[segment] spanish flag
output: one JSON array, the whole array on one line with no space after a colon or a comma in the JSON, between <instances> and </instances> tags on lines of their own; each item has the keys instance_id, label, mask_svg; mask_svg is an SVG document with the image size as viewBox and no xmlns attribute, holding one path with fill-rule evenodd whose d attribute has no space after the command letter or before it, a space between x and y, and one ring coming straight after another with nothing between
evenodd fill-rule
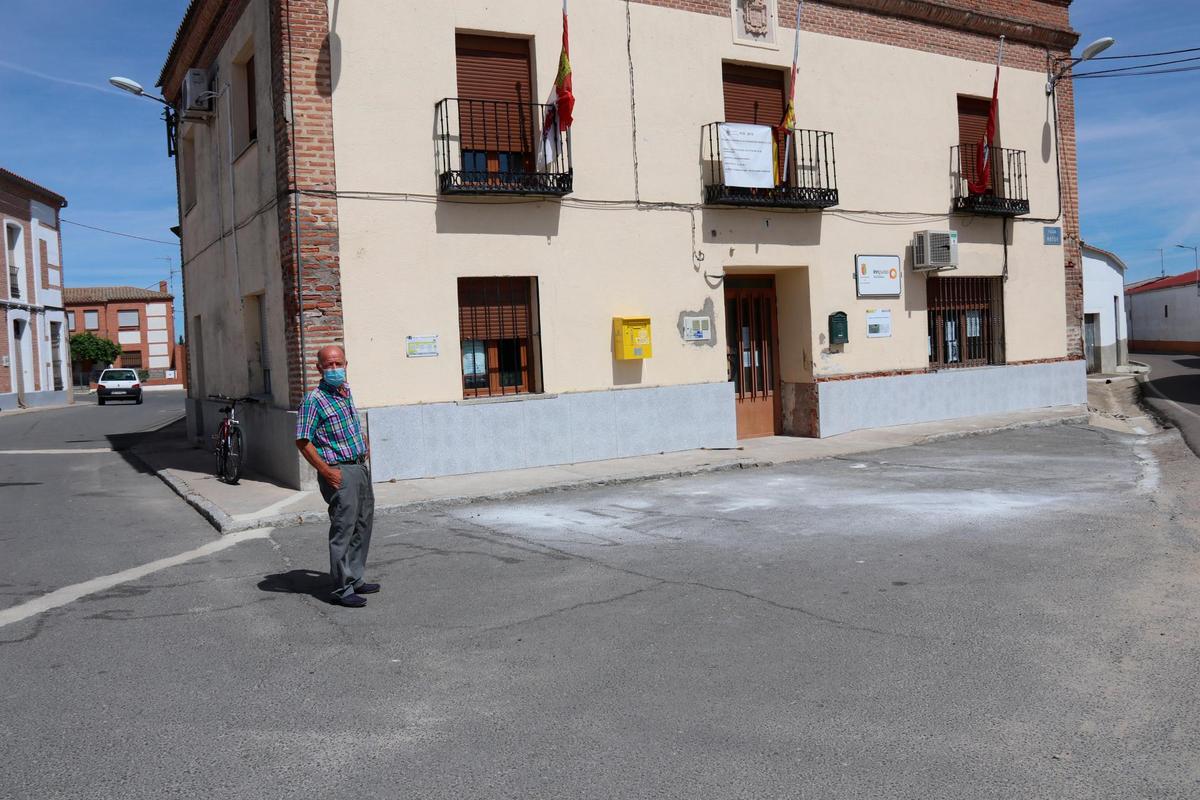
<instances>
[{"instance_id":1,"label":"spanish flag","mask_svg":"<svg viewBox=\"0 0 1200 800\"><path fill-rule=\"evenodd\" d=\"M568 131L572 124L575 101L573 91L572 68L569 55L569 45L567 0L563 0L563 23L562 46L554 88L554 93L543 122L543 142L541 160L543 165L549 165L557 161L560 132Z\"/></svg>"}]
</instances>

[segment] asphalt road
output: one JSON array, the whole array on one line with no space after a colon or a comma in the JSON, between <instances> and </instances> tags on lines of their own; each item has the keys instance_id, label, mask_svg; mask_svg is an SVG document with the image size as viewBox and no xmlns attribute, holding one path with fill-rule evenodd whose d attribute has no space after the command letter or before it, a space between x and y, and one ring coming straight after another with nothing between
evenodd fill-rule
<instances>
[{"instance_id":1,"label":"asphalt road","mask_svg":"<svg viewBox=\"0 0 1200 800\"><path fill-rule=\"evenodd\" d=\"M689 798L1193 798L1200 795L1200 563L1198 461L1174 435L1142 440L1086 427L1053 427L788 466L380 517L368 574L385 585L364 610L341 609L321 602L326 554L321 525L281 530L0 627L0 745L5 753L0 796L50 798ZM140 516L170 536L179 521L158 510Z\"/></svg>"},{"instance_id":2,"label":"asphalt road","mask_svg":"<svg viewBox=\"0 0 1200 800\"><path fill-rule=\"evenodd\" d=\"M1151 368L1150 374L1143 379L1145 399L1154 409L1178 427L1191 448L1200 456L1200 355L1174 354L1131 354L1129 358L1148 364Z\"/></svg>"},{"instance_id":3,"label":"asphalt road","mask_svg":"<svg viewBox=\"0 0 1200 800\"><path fill-rule=\"evenodd\" d=\"M95 404L95 398L80 399L75 406L17 414L0 413L0 566L0 608L15 605L55 589L174 554L212 539L212 528L153 475L147 474L117 451L130 436L182 416L184 396L181 391L146 391L144 404Z\"/></svg>"}]
</instances>

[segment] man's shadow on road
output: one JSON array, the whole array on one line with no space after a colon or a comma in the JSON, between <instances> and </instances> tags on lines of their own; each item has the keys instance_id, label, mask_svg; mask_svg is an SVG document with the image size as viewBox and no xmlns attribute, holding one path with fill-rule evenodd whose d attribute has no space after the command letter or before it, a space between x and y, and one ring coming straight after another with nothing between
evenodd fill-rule
<instances>
[{"instance_id":1,"label":"man's shadow on road","mask_svg":"<svg viewBox=\"0 0 1200 800\"><path fill-rule=\"evenodd\" d=\"M330 602L332 583L329 574L310 570L296 569L287 572L267 575L257 585L260 590L266 592L304 594L308 595L323 602Z\"/></svg>"}]
</instances>

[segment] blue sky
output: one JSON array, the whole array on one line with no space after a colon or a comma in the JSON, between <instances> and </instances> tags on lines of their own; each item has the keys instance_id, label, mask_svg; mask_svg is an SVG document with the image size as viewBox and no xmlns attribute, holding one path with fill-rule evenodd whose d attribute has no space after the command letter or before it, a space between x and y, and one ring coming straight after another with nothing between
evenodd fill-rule
<instances>
[{"instance_id":1,"label":"blue sky","mask_svg":"<svg viewBox=\"0 0 1200 800\"><path fill-rule=\"evenodd\" d=\"M175 239L168 229L177 222L173 160L166 156L164 126L156 103L111 89L106 82L109 75L127 75L152 88L188 0L0 0L5 22L5 46L0 51L0 107L4 110L0 133L0 165L64 195L70 204L61 213L65 219L169 242ZM179 244L153 244L109 235L63 224L64 278L67 286L115 284L157 288L158 280L168 280L169 260L179 270ZM176 329L181 331L180 302L176 302ZM176 296L181 296L181 281L177 272L174 284Z\"/></svg>"},{"instance_id":2,"label":"blue sky","mask_svg":"<svg viewBox=\"0 0 1200 800\"><path fill-rule=\"evenodd\" d=\"M168 229L177 222L173 162L165 156L165 138L157 104L110 89L105 81L109 75L125 75L152 87L188 0L2 0L7 35L0 56L0 104L5 122L0 125L0 164L65 195L71 204L62 214L68 220L166 241L175 239ZM1118 253L1129 264L1128 281L1159 274L1159 247L1167 248L1167 272L1190 270L1192 253L1174 247L1175 243L1200 244L1200 72L1160 76L1079 81L1076 94L1083 239ZM1107 56L1200 46L1200 5L1192 0L1077 0L1071 12L1083 44L1106 34L1119 39ZM67 285L122 284L151 287L168 276L169 262L178 268L178 246L135 241L64 224L64 254ZM1095 62L1107 66L1125 66L1128 62Z\"/></svg>"},{"instance_id":3,"label":"blue sky","mask_svg":"<svg viewBox=\"0 0 1200 800\"><path fill-rule=\"evenodd\" d=\"M1200 72L1189 72L1156 76L1082 80L1076 81L1076 102L1082 236L1086 242L1115 251L1128 264L1127 282L1160 274L1159 248L1165 248L1168 275L1193 269L1193 252L1175 248L1176 244L1200 245ZM1081 46L1102 36L1114 36L1118 42L1104 56L1167 51L1200 46L1200 3L1191 0L1076 0L1072 7L1073 26L1081 33ZM1081 63L1076 72L1127 66L1135 60ZM1155 59L1163 61L1200 55L1193 53Z\"/></svg>"}]
</instances>

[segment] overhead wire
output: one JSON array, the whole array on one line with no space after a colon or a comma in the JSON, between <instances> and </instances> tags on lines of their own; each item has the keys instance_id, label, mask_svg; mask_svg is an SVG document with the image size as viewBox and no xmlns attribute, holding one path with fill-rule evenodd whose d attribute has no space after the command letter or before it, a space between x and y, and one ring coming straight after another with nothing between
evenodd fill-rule
<instances>
[{"instance_id":1,"label":"overhead wire","mask_svg":"<svg viewBox=\"0 0 1200 800\"><path fill-rule=\"evenodd\" d=\"M68 224L116 236L158 244L173 246L177 246L179 242L174 242L136 235L81 223L61 217L61 221Z\"/></svg>"}]
</instances>

